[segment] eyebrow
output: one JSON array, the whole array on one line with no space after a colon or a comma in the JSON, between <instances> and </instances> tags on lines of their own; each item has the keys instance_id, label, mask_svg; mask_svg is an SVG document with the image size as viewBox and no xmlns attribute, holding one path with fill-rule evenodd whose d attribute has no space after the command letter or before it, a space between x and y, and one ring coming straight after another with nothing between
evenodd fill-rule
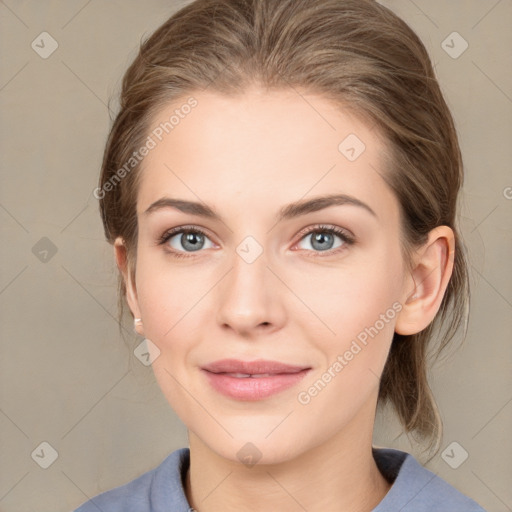
<instances>
[{"instance_id":1,"label":"eyebrow","mask_svg":"<svg viewBox=\"0 0 512 512\"><path fill-rule=\"evenodd\" d=\"M298 201L287 205L281 208L277 216L277 222L291 219L328 208L332 206L351 205L359 207L367 211L377 219L377 216L373 209L365 203L355 197L344 194L336 194L332 195L317 196L311 199ZM152 203L143 213L146 215L165 208L173 208L185 213L220 221L224 223L220 214L206 204L187 200L164 197Z\"/></svg>"}]
</instances>

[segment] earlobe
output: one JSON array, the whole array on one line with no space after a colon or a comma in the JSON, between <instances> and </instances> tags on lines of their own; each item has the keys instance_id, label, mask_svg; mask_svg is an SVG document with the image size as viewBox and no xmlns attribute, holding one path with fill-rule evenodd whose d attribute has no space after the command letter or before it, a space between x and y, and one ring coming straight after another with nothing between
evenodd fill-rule
<instances>
[{"instance_id":1,"label":"earlobe","mask_svg":"<svg viewBox=\"0 0 512 512\"><path fill-rule=\"evenodd\" d=\"M138 303L137 292L133 272L128 259L127 250L124 241L121 237L117 237L114 243L114 251L116 263L124 281L126 292L126 299L127 301L133 316L140 320L141 315ZM144 334L142 330L142 322L138 322L134 324L135 331L139 334L143 336Z\"/></svg>"},{"instance_id":2,"label":"earlobe","mask_svg":"<svg viewBox=\"0 0 512 512\"><path fill-rule=\"evenodd\" d=\"M439 309L453 271L455 248L455 242L453 230L447 226L438 226L430 232L427 242L416 252L414 268L411 273L410 279L406 280L403 305L395 325L395 332L402 335L408 335L415 334L426 328L434 319Z\"/></svg>"}]
</instances>

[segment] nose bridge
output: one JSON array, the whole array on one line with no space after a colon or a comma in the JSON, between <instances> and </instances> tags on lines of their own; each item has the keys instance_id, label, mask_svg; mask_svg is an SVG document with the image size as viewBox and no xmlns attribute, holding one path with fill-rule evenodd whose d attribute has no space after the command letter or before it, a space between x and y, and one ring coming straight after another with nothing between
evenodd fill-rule
<instances>
[{"instance_id":1,"label":"nose bridge","mask_svg":"<svg viewBox=\"0 0 512 512\"><path fill-rule=\"evenodd\" d=\"M246 237L236 248L233 256L231 269L221 283L219 297L219 321L223 324L227 324L236 330L246 330L264 323L273 322L273 316L276 310L276 290L271 289L277 283L272 282L273 277L272 273L267 267L268 260L262 246L252 237Z\"/></svg>"}]
</instances>

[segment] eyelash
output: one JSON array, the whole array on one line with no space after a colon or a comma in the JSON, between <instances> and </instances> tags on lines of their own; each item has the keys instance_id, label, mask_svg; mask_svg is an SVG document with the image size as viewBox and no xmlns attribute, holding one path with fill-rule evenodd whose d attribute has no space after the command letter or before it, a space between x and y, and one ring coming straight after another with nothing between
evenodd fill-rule
<instances>
[{"instance_id":1,"label":"eyelash","mask_svg":"<svg viewBox=\"0 0 512 512\"><path fill-rule=\"evenodd\" d=\"M355 238L347 233L345 230L331 226L319 225L312 228L308 228L300 233L300 241L308 235L312 233L327 233L337 235L344 243L342 246L337 248L326 251L307 251L316 253L314 257L324 257L323 252L326 253L325 256L331 256L338 253L339 251L343 251L347 246L352 246L355 242ZM182 233L191 233L200 234L208 237L207 233L199 228L195 227L181 226L167 231L159 238L158 245L163 245L169 241L174 235ZM169 250L169 252L173 257L180 258L185 258L192 257L194 253L189 253L182 251Z\"/></svg>"}]
</instances>

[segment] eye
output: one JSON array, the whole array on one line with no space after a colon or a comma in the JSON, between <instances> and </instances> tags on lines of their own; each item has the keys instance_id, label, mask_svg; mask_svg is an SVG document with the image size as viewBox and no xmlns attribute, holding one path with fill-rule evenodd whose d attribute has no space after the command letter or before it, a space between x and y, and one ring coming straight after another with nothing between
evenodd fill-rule
<instances>
[{"instance_id":1,"label":"eye","mask_svg":"<svg viewBox=\"0 0 512 512\"><path fill-rule=\"evenodd\" d=\"M182 253L201 251L205 245L205 239L208 239L206 233L200 229L195 227L187 227L186 226L172 229L164 233L164 235L160 238L159 245L169 244L172 249L172 255L178 257L187 257L187 255ZM212 248L213 244L211 246L206 248ZM182 250L183 247L186 250Z\"/></svg>"},{"instance_id":2,"label":"eye","mask_svg":"<svg viewBox=\"0 0 512 512\"><path fill-rule=\"evenodd\" d=\"M321 225L308 228L306 232L302 232L302 236L301 240L307 240L308 238L311 240L310 244L313 248L314 252L327 252L331 255L340 251L332 249L344 250L348 246L353 245L355 241L354 237L344 230L340 228ZM337 245L338 246L333 247L334 240L337 236L343 242Z\"/></svg>"},{"instance_id":3,"label":"eye","mask_svg":"<svg viewBox=\"0 0 512 512\"><path fill-rule=\"evenodd\" d=\"M179 258L188 257L190 253L197 252L204 248L211 248L215 245L210 241L210 247L205 247L205 239L209 240L205 232L200 228L194 227L181 226L165 232L157 243L160 245L169 244L171 254L175 257ZM346 247L355 243L354 237L343 229L331 226L320 225L308 228L300 233L301 237L301 241L311 237L311 244L313 248L313 252L321 253L326 252L331 255L340 251L332 249L344 250ZM336 237L343 242L334 247L331 246Z\"/></svg>"}]
</instances>

